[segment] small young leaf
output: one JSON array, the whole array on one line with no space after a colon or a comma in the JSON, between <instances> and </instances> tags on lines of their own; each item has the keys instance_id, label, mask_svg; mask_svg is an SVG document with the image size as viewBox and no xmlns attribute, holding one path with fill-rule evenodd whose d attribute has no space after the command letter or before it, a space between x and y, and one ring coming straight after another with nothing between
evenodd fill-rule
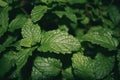
<instances>
[{"instance_id":1,"label":"small young leaf","mask_svg":"<svg viewBox=\"0 0 120 80\"><path fill-rule=\"evenodd\" d=\"M29 38L25 38L20 41L20 45L26 47L31 47L32 43L32 42Z\"/></svg>"},{"instance_id":2,"label":"small young leaf","mask_svg":"<svg viewBox=\"0 0 120 80\"><path fill-rule=\"evenodd\" d=\"M32 11L31 14L31 15L33 22L35 22L41 19L47 11L48 7L47 9L47 6L43 6L39 5L41 6L35 6Z\"/></svg>"},{"instance_id":3,"label":"small young leaf","mask_svg":"<svg viewBox=\"0 0 120 80\"><path fill-rule=\"evenodd\" d=\"M61 17L65 16L70 20L75 23L77 22L77 16L73 13L67 10L65 11L56 11L52 12L55 13L59 18L63 18Z\"/></svg>"},{"instance_id":4,"label":"small young leaf","mask_svg":"<svg viewBox=\"0 0 120 80\"><path fill-rule=\"evenodd\" d=\"M68 7L65 8L65 13L66 17L72 21L72 22L77 23L77 16L73 13L74 11L72 8Z\"/></svg>"},{"instance_id":5,"label":"small young leaf","mask_svg":"<svg viewBox=\"0 0 120 80\"><path fill-rule=\"evenodd\" d=\"M64 17L62 16L65 15L65 11L56 11L52 12L54 13L60 18Z\"/></svg>"},{"instance_id":6,"label":"small young leaf","mask_svg":"<svg viewBox=\"0 0 120 80\"><path fill-rule=\"evenodd\" d=\"M72 68L70 67L62 71L62 75L65 80L74 80L74 77L72 72Z\"/></svg>"},{"instance_id":7,"label":"small young leaf","mask_svg":"<svg viewBox=\"0 0 120 80\"><path fill-rule=\"evenodd\" d=\"M49 31L43 34L42 40L41 41L41 45L38 49L39 51L48 52L48 51L58 53L63 53L63 54L67 53L71 53L73 51L77 51L80 47L80 42L75 38L71 35L70 36L67 32L58 30L52 30L54 31Z\"/></svg>"},{"instance_id":8,"label":"small young leaf","mask_svg":"<svg viewBox=\"0 0 120 80\"><path fill-rule=\"evenodd\" d=\"M50 79L50 78L55 76L59 74L61 70L62 66L62 63L60 62L61 61L53 58L49 58L37 57L34 62L34 64L32 70L32 75L31 73L32 80L39 80L37 79L42 80L46 80Z\"/></svg>"}]
</instances>

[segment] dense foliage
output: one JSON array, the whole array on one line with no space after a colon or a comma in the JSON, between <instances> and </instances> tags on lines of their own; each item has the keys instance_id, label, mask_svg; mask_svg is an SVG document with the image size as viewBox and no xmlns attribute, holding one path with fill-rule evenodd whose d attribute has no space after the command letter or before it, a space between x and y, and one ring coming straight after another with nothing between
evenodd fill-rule
<instances>
[{"instance_id":1,"label":"dense foliage","mask_svg":"<svg viewBox=\"0 0 120 80\"><path fill-rule=\"evenodd\" d=\"M119 7L120 0L0 0L0 80L120 80L120 47L119 42L120 44L120 5Z\"/></svg>"}]
</instances>

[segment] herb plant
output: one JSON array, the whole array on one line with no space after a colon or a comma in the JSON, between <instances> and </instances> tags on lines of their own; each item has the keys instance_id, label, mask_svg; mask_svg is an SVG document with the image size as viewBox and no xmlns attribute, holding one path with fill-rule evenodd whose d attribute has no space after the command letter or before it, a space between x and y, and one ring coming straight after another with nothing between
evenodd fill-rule
<instances>
[{"instance_id":1,"label":"herb plant","mask_svg":"<svg viewBox=\"0 0 120 80\"><path fill-rule=\"evenodd\" d=\"M120 47L119 43L120 41L120 11L119 0L0 0L0 80L120 80Z\"/></svg>"}]
</instances>

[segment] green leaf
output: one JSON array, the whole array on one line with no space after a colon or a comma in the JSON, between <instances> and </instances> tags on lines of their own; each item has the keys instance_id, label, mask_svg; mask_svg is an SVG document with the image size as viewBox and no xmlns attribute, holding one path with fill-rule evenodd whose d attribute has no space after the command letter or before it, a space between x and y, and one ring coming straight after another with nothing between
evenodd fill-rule
<instances>
[{"instance_id":1,"label":"green leaf","mask_svg":"<svg viewBox=\"0 0 120 80\"><path fill-rule=\"evenodd\" d=\"M108 19L104 18L102 18L103 26L107 27L114 28L114 25L112 21Z\"/></svg>"},{"instance_id":2,"label":"green leaf","mask_svg":"<svg viewBox=\"0 0 120 80\"><path fill-rule=\"evenodd\" d=\"M80 44L78 40L71 35L70 36L67 32L58 30L51 30L53 31L49 31L45 33L44 33L41 41L41 45L38 49L39 51L48 52L48 51L58 53L63 53L63 54L67 53L71 53L72 51L76 51L80 48Z\"/></svg>"},{"instance_id":3,"label":"green leaf","mask_svg":"<svg viewBox=\"0 0 120 80\"><path fill-rule=\"evenodd\" d=\"M22 29L22 33L21 31L23 38L27 38L27 39L31 40L32 44L33 45L40 42L41 38L41 31L40 27L36 24L33 24L31 20L29 19L28 19ZM28 45L29 45L29 44L28 43Z\"/></svg>"},{"instance_id":4,"label":"green leaf","mask_svg":"<svg viewBox=\"0 0 120 80\"><path fill-rule=\"evenodd\" d=\"M4 76L7 72L9 72L10 69L15 65L16 53L12 51L9 52L5 53L7 54L4 54L2 58L0 58L0 78Z\"/></svg>"},{"instance_id":5,"label":"green leaf","mask_svg":"<svg viewBox=\"0 0 120 80\"><path fill-rule=\"evenodd\" d=\"M9 31L12 32L16 30L17 29L22 28L25 23L27 19L25 16L26 15L19 15L17 16L16 17L16 18L12 20L10 24L9 25Z\"/></svg>"},{"instance_id":6,"label":"green leaf","mask_svg":"<svg viewBox=\"0 0 120 80\"><path fill-rule=\"evenodd\" d=\"M71 20L73 22L77 23L77 18L75 14L68 12L65 14L67 18Z\"/></svg>"},{"instance_id":7,"label":"green leaf","mask_svg":"<svg viewBox=\"0 0 120 80\"><path fill-rule=\"evenodd\" d=\"M25 38L20 41L20 45L26 47L31 47L32 43L32 42L29 38Z\"/></svg>"},{"instance_id":8,"label":"green leaf","mask_svg":"<svg viewBox=\"0 0 120 80\"><path fill-rule=\"evenodd\" d=\"M75 34L76 34L76 38L81 42L82 38L83 35L84 37L84 29L78 29L80 28L76 29Z\"/></svg>"},{"instance_id":9,"label":"green leaf","mask_svg":"<svg viewBox=\"0 0 120 80\"><path fill-rule=\"evenodd\" d=\"M83 25L87 25L90 21L90 19L89 18L85 16L85 18L84 16L81 22Z\"/></svg>"},{"instance_id":10,"label":"green leaf","mask_svg":"<svg viewBox=\"0 0 120 80\"><path fill-rule=\"evenodd\" d=\"M35 6L32 11L31 14L31 15L33 22L35 22L41 19L47 11L48 7L47 9L47 6L43 6L39 5L40 6Z\"/></svg>"},{"instance_id":11,"label":"green leaf","mask_svg":"<svg viewBox=\"0 0 120 80\"><path fill-rule=\"evenodd\" d=\"M49 4L53 2L53 0L40 0L40 2L47 4Z\"/></svg>"},{"instance_id":12,"label":"green leaf","mask_svg":"<svg viewBox=\"0 0 120 80\"><path fill-rule=\"evenodd\" d=\"M70 20L75 23L77 23L77 16L72 12L74 11L72 11L68 8L66 8L66 11L56 11L52 12L55 13L59 18L63 18L61 17L65 16Z\"/></svg>"},{"instance_id":13,"label":"green leaf","mask_svg":"<svg viewBox=\"0 0 120 80\"><path fill-rule=\"evenodd\" d=\"M120 75L120 50L117 55L118 65L119 73Z\"/></svg>"},{"instance_id":14,"label":"green leaf","mask_svg":"<svg viewBox=\"0 0 120 80\"><path fill-rule=\"evenodd\" d=\"M0 6L3 7L7 6L9 4L5 2L6 1L0 0Z\"/></svg>"},{"instance_id":15,"label":"green leaf","mask_svg":"<svg viewBox=\"0 0 120 80\"><path fill-rule=\"evenodd\" d=\"M3 8L0 12L0 20L1 18L0 25L0 37L7 31L8 25L9 15L8 17L8 12L11 8L7 6Z\"/></svg>"},{"instance_id":16,"label":"green leaf","mask_svg":"<svg viewBox=\"0 0 120 80\"><path fill-rule=\"evenodd\" d=\"M87 2L87 0L67 0L70 4L81 3L82 4Z\"/></svg>"},{"instance_id":17,"label":"green leaf","mask_svg":"<svg viewBox=\"0 0 120 80\"><path fill-rule=\"evenodd\" d=\"M112 6L110 7L108 12L111 19L115 26L116 25L120 22L120 14L119 10L116 6Z\"/></svg>"},{"instance_id":18,"label":"green leaf","mask_svg":"<svg viewBox=\"0 0 120 80\"><path fill-rule=\"evenodd\" d=\"M109 74L112 70L114 66L115 57L113 56L109 56L111 57L103 55L100 53L97 54L95 58L96 59L93 59L89 57L85 56L81 53L76 53L78 54L74 54L72 58L72 64L74 71L75 75L83 79L88 80L88 79L91 80L102 79L108 75L109 75Z\"/></svg>"},{"instance_id":19,"label":"green leaf","mask_svg":"<svg viewBox=\"0 0 120 80\"><path fill-rule=\"evenodd\" d=\"M60 62L61 61L54 58L49 58L37 57L34 62L34 65L32 69L32 75L31 73L32 80L45 80L46 79L47 80L51 78L52 77L53 77L57 76L60 72L62 67L62 63Z\"/></svg>"},{"instance_id":20,"label":"green leaf","mask_svg":"<svg viewBox=\"0 0 120 80\"><path fill-rule=\"evenodd\" d=\"M8 36L8 37L2 45L0 45L0 53L6 49L7 47L11 47L10 46L16 39L16 37Z\"/></svg>"},{"instance_id":21,"label":"green leaf","mask_svg":"<svg viewBox=\"0 0 120 80\"><path fill-rule=\"evenodd\" d=\"M28 57L32 55L32 49L30 48L26 49L22 49L17 53L17 57L15 63L16 61L16 69L12 75L11 76L12 78L21 77L21 70L26 63L27 63Z\"/></svg>"},{"instance_id":22,"label":"green leaf","mask_svg":"<svg viewBox=\"0 0 120 80\"><path fill-rule=\"evenodd\" d=\"M60 18L61 18L65 15L65 11L56 11L52 12L54 13Z\"/></svg>"},{"instance_id":23,"label":"green leaf","mask_svg":"<svg viewBox=\"0 0 120 80\"><path fill-rule=\"evenodd\" d=\"M66 68L66 69L62 71L62 75L64 80L74 80L74 77L72 72L72 68L70 67L68 68Z\"/></svg>"},{"instance_id":24,"label":"green leaf","mask_svg":"<svg viewBox=\"0 0 120 80\"><path fill-rule=\"evenodd\" d=\"M81 53L76 53L78 54L74 54L72 58L72 67L73 65L74 72L76 76L85 80L89 80L87 79L91 80L94 80L95 75L94 74L94 61L89 57L85 56Z\"/></svg>"},{"instance_id":25,"label":"green leaf","mask_svg":"<svg viewBox=\"0 0 120 80\"><path fill-rule=\"evenodd\" d=\"M58 2L58 3L62 2L63 3L67 2L67 0L38 0L41 2L47 4L52 4L54 2Z\"/></svg>"},{"instance_id":26,"label":"green leaf","mask_svg":"<svg viewBox=\"0 0 120 80\"><path fill-rule=\"evenodd\" d=\"M94 61L95 66L94 67L94 71L96 79L102 79L103 78L111 72L114 66L115 58L114 56L108 57L110 56L101 55L103 54L98 53L96 57L95 58L95 63Z\"/></svg>"},{"instance_id":27,"label":"green leaf","mask_svg":"<svg viewBox=\"0 0 120 80\"><path fill-rule=\"evenodd\" d=\"M110 75L105 78L102 80L115 80L113 76Z\"/></svg>"},{"instance_id":28,"label":"green leaf","mask_svg":"<svg viewBox=\"0 0 120 80\"><path fill-rule=\"evenodd\" d=\"M89 32L82 37L83 42L84 41L88 41L94 44L97 44L101 46L109 49L109 50L113 50L116 49L116 48L118 45L119 44L117 39L112 37L112 35L111 31L108 30L104 28L99 27L95 27L97 28L94 28L90 30L89 31Z\"/></svg>"}]
</instances>

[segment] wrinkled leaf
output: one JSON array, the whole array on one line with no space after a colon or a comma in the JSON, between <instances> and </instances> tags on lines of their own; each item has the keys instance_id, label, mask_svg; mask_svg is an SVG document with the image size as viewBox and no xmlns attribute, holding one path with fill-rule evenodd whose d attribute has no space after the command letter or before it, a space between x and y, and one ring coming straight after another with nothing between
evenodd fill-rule
<instances>
[{"instance_id":1,"label":"wrinkled leaf","mask_svg":"<svg viewBox=\"0 0 120 80\"><path fill-rule=\"evenodd\" d=\"M101 46L109 49L109 50L113 50L116 49L116 48L118 45L119 44L117 39L112 37L111 31L108 30L100 27L98 29L97 27L94 29L89 30L89 32L82 37L83 41L88 41L94 44L97 44Z\"/></svg>"},{"instance_id":2,"label":"wrinkled leaf","mask_svg":"<svg viewBox=\"0 0 120 80\"><path fill-rule=\"evenodd\" d=\"M111 72L114 66L115 58L113 55L112 57L101 55L103 54L98 53L96 57L95 58L95 63L94 61L95 66L94 67L94 71L96 79L102 79L103 78Z\"/></svg>"},{"instance_id":3,"label":"wrinkled leaf","mask_svg":"<svg viewBox=\"0 0 120 80\"><path fill-rule=\"evenodd\" d=\"M99 53L96 55L95 59L91 59L90 57L85 56L81 53L76 53L78 54L74 54L72 58L72 64L74 71L74 72L76 76L86 80L90 79L88 80L91 80L102 79L108 75L109 75L109 74L112 70L114 66L114 64L115 58L112 56L108 57L107 55L107 57Z\"/></svg>"},{"instance_id":4,"label":"wrinkled leaf","mask_svg":"<svg viewBox=\"0 0 120 80\"><path fill-rule=\"evenodd\" d=\"M95 77L94 72L94 64L93 60L89 57L85 56L81 53L76 53L78 54L74 54L72 58L72 64L75 75L80 78L87 80L89 79L90 80L94 80Z\"/></svg>"},{"instance_id":5,"label":"wrinkled leaf","mask_svg":"<svg viewBox=\"0 0 120 80\"><path fill-rule=\"evenodd\" d=\"M36 43L40 42L41 39L41 30L40 27L37 24L33 24L32 21L30 19L27 20L24 26L23 26L21 34L22 33L23 38L26 38L28 39L31 40L32 43L32 45L36 44ZM29 43L29 42L28 42ZM29 44L28 45L29 45ZM26 46L25 46L26 47Z\"/></svg>"},{"instance_id":6,"label":"wrinkled leaf","mask_svg":"<svg viewBox=\"0 0 120 80\"><path fill-rule=\"evenodd\" d=\"M62 65L62 63L60 62L61 61L53 58L49 58L37 57L34 62L34 65L32 69L32 73L31 77L32 75L32 80L45 80L46 79L47 80L51 78L52 77L56 76L60 73Z\"/></svg>"},{"instance_id":7,"label":"wrinkled leaf","mask_svg":"<svg viewBox=\"0 0 120 80\"><path fill-rule=\"evenodd\" d=\"M78 40L71 35L70 36L67 32L58 30L51 30L53 31L49 31L45 33L44 33L41 41L41 45L38 49L39 51L48 52L48 51L58 53L63 53L63 54L67 53L71 53L72 51L76 51L80 48L80 44Z\"/></svg>"}]
</instances>

